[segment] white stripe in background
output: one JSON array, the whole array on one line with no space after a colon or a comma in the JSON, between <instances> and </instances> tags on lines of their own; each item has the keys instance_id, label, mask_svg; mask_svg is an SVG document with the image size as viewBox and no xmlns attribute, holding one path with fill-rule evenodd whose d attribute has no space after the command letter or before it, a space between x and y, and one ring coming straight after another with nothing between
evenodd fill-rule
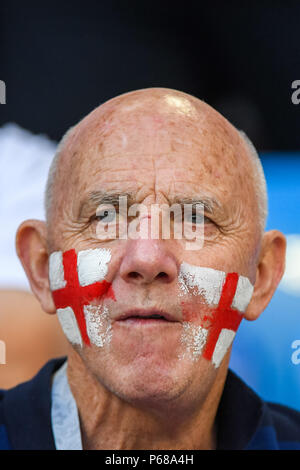
<instances>
[{"instance_id":1,"label":"white stripe in background","mask_svg":"<svg viewBox=\"0 0 300 470\"><path fill-rule=\"evenodd\" d=\"M286 294L295 296L300 298L300 268L299 270L300 262L300 234L286 234L287 241L286 254L286 266L284 274L282 279L279 284L278 288L286 293Z\"/></svg>"}]
</instances>

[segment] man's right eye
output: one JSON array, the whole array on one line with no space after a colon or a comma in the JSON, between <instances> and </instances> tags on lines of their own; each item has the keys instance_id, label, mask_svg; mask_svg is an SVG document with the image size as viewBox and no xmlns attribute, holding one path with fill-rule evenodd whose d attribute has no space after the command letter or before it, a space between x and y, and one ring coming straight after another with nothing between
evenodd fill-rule
<instances>
[{"instance_id":1,"label":"man's right eye","mask_svg":"<svg viewBox=\"0 0 300 470\"><path fill-rule=\"evenodd\" d=\"M101 212L97 212L93 219L97 221L97 222L106 223L110 223L116 220L116 210L106 209L104 210L99 211Z\"/></svg>"}]
</instances>

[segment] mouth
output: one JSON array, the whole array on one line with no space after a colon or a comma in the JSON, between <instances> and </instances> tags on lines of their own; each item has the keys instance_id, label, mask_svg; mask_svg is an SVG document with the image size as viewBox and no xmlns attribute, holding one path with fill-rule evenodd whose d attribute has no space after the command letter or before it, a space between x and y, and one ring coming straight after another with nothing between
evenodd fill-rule
<instances>
[{"instance_id":1,"label":"mouth","mask_svg":"<svg viewBox=\"0 0 300 470\"><path fill-rule=\"evenodd\" d=\"M147 309L135 309L126 312L117 318L116 321L122 322L133 323L149 324L173 322L173 323L179 321L175 317L167 312L159 310Z\"/></svg>"}]
</instances>

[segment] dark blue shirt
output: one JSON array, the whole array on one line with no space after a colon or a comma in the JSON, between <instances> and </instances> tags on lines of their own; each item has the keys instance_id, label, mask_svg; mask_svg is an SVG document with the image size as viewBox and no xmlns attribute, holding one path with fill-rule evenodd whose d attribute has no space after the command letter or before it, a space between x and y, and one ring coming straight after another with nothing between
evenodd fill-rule
<instances>
[{"instance_id":1,"label":"dark blue shirt","mask_svg":"<svg viewBox=\"0 0 300 470\"><path fill-rule=\"evenodd\" d=\"M229 369L216 418L217 422L217 449L258 450L300 449L300 413L285 406L264 402L240 379ZM35 377L30 381L19 385L13 389L0 391L0 449L29 450L55 450L54 440L51 423L51 378L55 371L61 366L65 358L53 360L47 363Z\"/></svg>"}]
</instances>

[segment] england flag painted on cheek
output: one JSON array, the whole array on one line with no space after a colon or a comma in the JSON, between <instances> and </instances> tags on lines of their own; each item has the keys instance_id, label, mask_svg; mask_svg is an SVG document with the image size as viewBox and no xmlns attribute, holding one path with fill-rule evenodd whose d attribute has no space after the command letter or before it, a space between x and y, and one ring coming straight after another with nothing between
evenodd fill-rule
<instances>
[{"instance_id":1,"label":"england flag painted on cheek","mask_svg":"<svg viewBox=\"0 0 300 470\"><path fill-rule=\"evenodd\" d=\"M228 273L210 268L196 266L182 263L179 276L179 281L183 294L200 296L211 309L210 313L198 318L199 314L193 301L185 301L181 302L183 314L185 330L185 335L196 335L201 341L201 348L195 343L194 351L198 352L194 356L201 355L208 360L211 360L215 367L219 367L225 355L233 340L240 323L251 299L253 291L253 286L247 277L240 276L236 273ZM191 344L191 339L183 338L186 343ZM197 321L197 327L192 328L189 326Z\"/></svg>"},{"instance_id":2,"label":"england flag painted on cheek","mask_svg":"<svg viewBox=\"0 0 300 470\"><path fill-rule=\"evenodd\" d=\"M104 279L108 270L108 264L111 258L110 250L101 248L102 249L90 249L77 252L73 249L63 252L60 251L52 253L49 258L49 275L50 287L58 316L64 332L71 343L82 347L83 343L88 346L90 345L90 339L88 333L84 311L84 307L91 304L92 301L98 300L104 296L114 299L114 294L110 283Z\"/></svg>"}]
</instances>

